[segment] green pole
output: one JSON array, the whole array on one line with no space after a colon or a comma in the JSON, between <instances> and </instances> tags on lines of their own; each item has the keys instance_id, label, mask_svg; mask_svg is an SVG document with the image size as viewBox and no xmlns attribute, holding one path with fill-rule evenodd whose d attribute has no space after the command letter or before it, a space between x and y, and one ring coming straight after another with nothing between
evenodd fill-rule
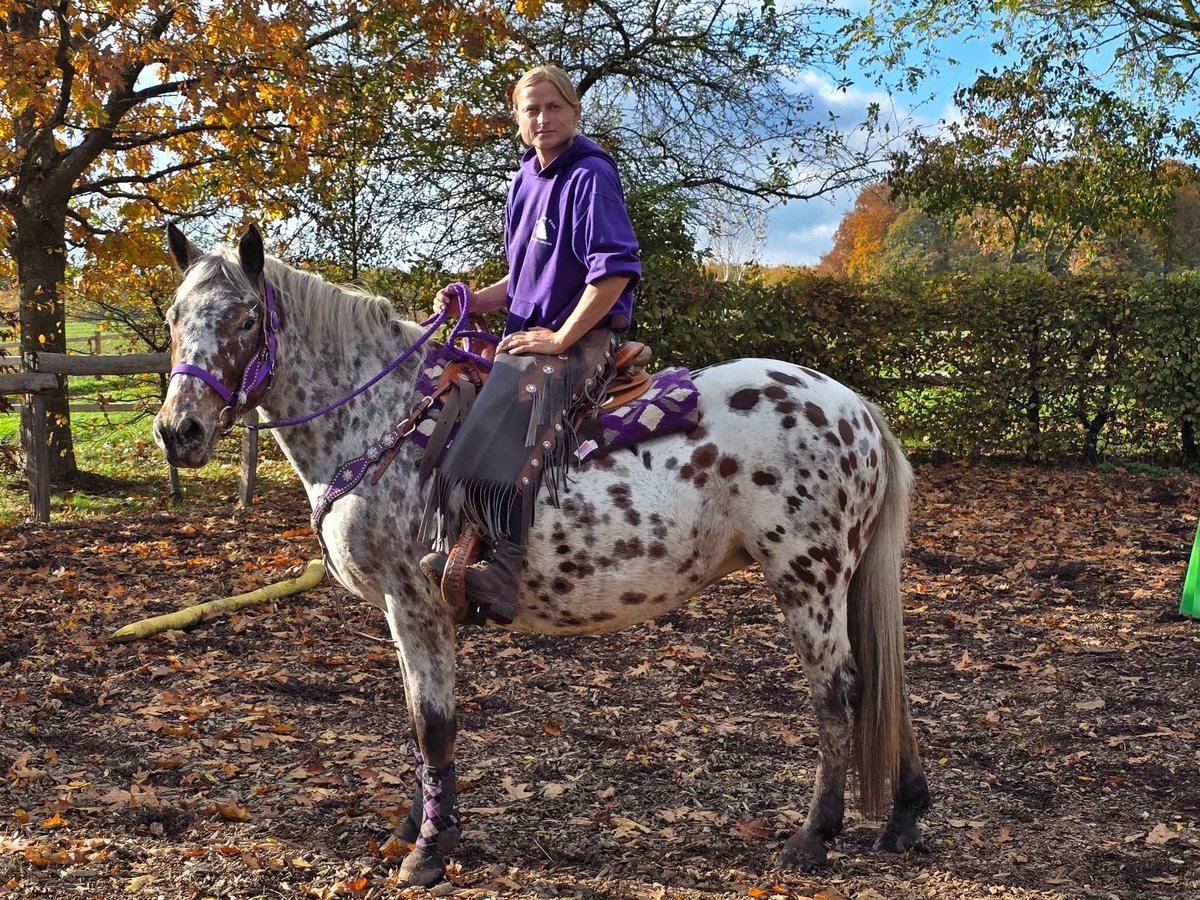
<instances>
[{"instance_id":1,"label":"green pole","mask_svg":"<svg viewBox=\"0 0 1200 900\"><path fill-rule=\"evenodd\" d=\"M1200 583L1200 525L1198 525L1197 534L1194 541L1183 589L1179 612L1185 616L1200 619L1200 599L1197 594Z\"/></svg>"}]
</instances>

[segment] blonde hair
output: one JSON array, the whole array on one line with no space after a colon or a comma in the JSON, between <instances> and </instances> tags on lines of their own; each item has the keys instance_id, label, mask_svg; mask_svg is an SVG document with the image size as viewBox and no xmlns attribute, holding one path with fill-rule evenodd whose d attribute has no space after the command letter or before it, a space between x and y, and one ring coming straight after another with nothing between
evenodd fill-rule
<instances>
[{"instance_id":1,"label":"blonde hair","mask_svg":"<svg viewBox=\"0 0 1200 900\"><path fill-rule=\"evenodd\" d=\"M536 84L544 82L552 84L559 92L567 102L576 108L581 105L576 89L567 73L559 67L554 65L542 65L534 68L525 73L514 86L512 93L512 106L515 113L517 110L518 96L521 91Z\"/></svg>"}]
</instances>

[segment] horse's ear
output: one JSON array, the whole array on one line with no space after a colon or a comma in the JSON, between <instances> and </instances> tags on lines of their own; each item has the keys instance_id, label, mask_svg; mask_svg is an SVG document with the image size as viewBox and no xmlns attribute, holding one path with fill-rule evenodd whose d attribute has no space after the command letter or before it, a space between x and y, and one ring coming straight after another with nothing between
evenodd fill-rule
<instances>
[{"instance_id":1,"label":"horse's ear","mask_svg":"<svg viewBox=\"0 0 1200 900\"><path fill-rule=\"evenodd\" d=\"M168 245L173 261L180 272L185 272L202 254L200 250L188 240L184 234L175 224L170 223L167 230Z\"/></svg>"},{"instance_id":2,"label":"horse's ear","mask_svg":"<svg viewBox=\"0 0 1200 900\"><path fill-rule=\"evenodd\" d=\"M251 223L240 240L238 248L240 262L243 269L253 282L257 282L263 271L264 265L264 249L262 236L255 224Z\"/></svg>"}]
</instances>

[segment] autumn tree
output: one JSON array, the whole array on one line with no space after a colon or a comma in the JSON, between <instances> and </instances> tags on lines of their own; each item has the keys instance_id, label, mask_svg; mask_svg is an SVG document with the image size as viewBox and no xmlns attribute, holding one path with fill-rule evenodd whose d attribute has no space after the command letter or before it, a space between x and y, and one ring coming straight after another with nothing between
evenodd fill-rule
<instances>
[{"instance_id":1,"label":"autumn tree","mask_svg":"<svg viewBox=\"0 0 1200 900\"><path fill-rule=\"evenodd\" d=\"M330 42L358 29L383 68L406 75L396 83L420 95L438 75L438 59L457 57L468 45L496 33L500 16L488 7L400 2L365 18L341 0L198 6L151 0L86 7L64 0L0 0L0 246L10 257L19 282L22 350L65 350L65 319L62 286L69 258L79 255L92 274L105 275L104 261L116 249L141 261L162 260L159 232L163 220L205 213L235 217L284 208L263 186L296 179L307 171L316 138L337 135L341 103ZM53 478L69 477L75 470L64 385L47 402Z\"/></svg>"},{"instance_id":2,"label":"autumn tree","mask_svg":"<svg viewBox=\"0 0 1200 900\"><path fill-rule=\"evenodd\" d=\"M1146 110L1112 92L1074 77L1077 73L1042 55L1021 66L979 76L974 83L954 93L962 118L944 124L941 134L917 138L912 149L896 155L890 178L895 191L931 215L955 221L968 219L983 248L1008 263L1034 262L1052 272L1065 271L1081 241L1102 236L1113 237L1136 228L1165 228L1171 189L1159 168L1168 151L1171 129L1165 116Z\"/></svg>"},{"instance_id":3,"label":"autumn tree","mask_svg":"<svg viewBox=\"0 0 1200 900\"><path fill-rule=\"evenodd\" d=\"M833 246L819 261L817 271L822 274L861 280L870 278L879 270L883 256L888 230L901 211L901 207L891 199L891 190L885 183L875 182L860 191L851 210L844 216L834 235Z\"/></svg>"},{"instance_id":4,"label":"autumn tree","mask_svg":"<svg viewBox=\"0 0 1200 900\"><path fill-rule=\"evenodd\" d=\"M445 258L484 258L497 252L503 200L522 151L511 120L509 90L524 69L541 62L559 63L578 85L584 107L583 130L616 155L630 192L661 191L664 197L684 202L693 232L725 215L750 218L766 203L812 197L863 180L869 173L868 162L885 159L868 111L858 123L833 120L807 79L815 71L834 68L832 30L836 21L825 4L801 3L777 7L744 0L694 0L666 5L638 0L539 2L520 3L506 20L507 38L481 44L481 59L445 59L445 82L455 84L455 98L435 96L427 103L401 98L375 115L389 118L382 145L365 154L357 182L384 186L405 226L390 247L395 259L421 251ZM449 138L448 123L462 123ZM846 134L862 125L854 140Z\"/></svg>"}]
</instances>

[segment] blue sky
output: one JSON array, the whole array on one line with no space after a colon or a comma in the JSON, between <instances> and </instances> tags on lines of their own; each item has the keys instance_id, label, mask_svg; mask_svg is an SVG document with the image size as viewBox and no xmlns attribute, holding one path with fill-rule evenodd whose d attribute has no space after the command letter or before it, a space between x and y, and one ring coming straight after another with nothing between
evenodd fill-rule
<instances>
[{"instance_id":1,"label":"blue sky","mask_svg":"<svg viewBox=\"0 0 1200 900\"><path fill-rule=\"evenodd\" d=\"M918 94L888 93L874 85L863 72L850 71L858 83L844 92L837 91L834 84L825 74L810 72L801 81L801 88L814 95L817 108L828 107L849 123L861 121L862 113L870 102L880 102L886 120L906 131L914 124L934 129L941 120L954 117L953 93L961 85L972 82L980 69L989 70L1003 60L993 52L989 41L979 39L942 46L943 60L922 86ZM831 248L834 233L843 216L853 204L858 189L852 189L807 202L795 201L769 211L765 245L758 254L761 262L768 264L813 265Z\"/></svg>"}]
</instances>

